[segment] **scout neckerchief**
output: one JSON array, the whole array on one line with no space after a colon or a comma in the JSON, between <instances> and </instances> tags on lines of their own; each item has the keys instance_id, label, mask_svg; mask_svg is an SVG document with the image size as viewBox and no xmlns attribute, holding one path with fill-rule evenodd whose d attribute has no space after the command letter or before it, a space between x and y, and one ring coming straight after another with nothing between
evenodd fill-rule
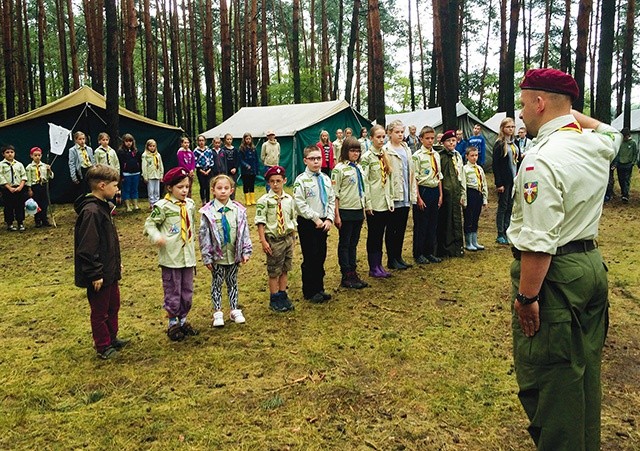
<instances>
[{"instance_id":1,"label":"scout neckerchief","mask_svg":"<svg viewBox=\"0 0 640 451\"><path fill-rule=\"evenodd\" d=\"M478 182L478 190L481 191L482 191L483 185L483 179L481 173L477 164L474 164L473 166L475 171Z\"/></svg>"},{"instance_id":2,"label":"scout neckerchief","mask_svg":"<svg viewBox=\"0 0 640 451\"><path fill-rule=\"evenodd\" d=\"M518 148L515 144L514 142L509 142L508 145L510 149L512 156L512 160L515 166L516 164L517 166L518 158Z\"/></svg>"},{"instance_id":3,"label":"scout neckerchief","mask_svg":"<svg viewBox=\"0 0 640 451\"><path fill-rule=\"evenodd\" d=\"M159 169L159 161L157 153L157 151L155 152L149 152L152 154L154 163L156 169Z\"/></svg>"},{"instance_id":4,"label":"scout neckerchief","mask_svg":"<svg viewBox=\"0 0 640 451\"><path fill-rule=\"evenodd\" d=\"M35 164L35 180L37 184L41 183L41 176L39 166L39 164Z\"/></svg>"},{"instance_id":5,"label":"scout neckerchief","mask_svg":"<svg viewBox=\"0 0 640 451\"><path fill-rule=\"evenodd\" d=\"M317 177L317 182L319 189L320 199L322 204L323 210L323 215L325 214L328 198L325 186L321 176L321 172L316 172L318 173L313 173L313 177Z\"/></svg>"},{"instance_id":6,"label":"scout neckerchief","mask_svg":"<svg viewBox=\"0 0 640 451\"><path fill-rule=\"evenodd\" d=\"M454 168L457 176L458 176L459 178L460 174L458 163L460 157L458 153L454 151L450 152L449 151L445 149L451 156L452 158Z\"/></svg>"},{"instance_id":7,"label":"scout neckerchief","mask_svg":"<svg viewBox=\"0 0 640 451\"><path fill-rule=\"evenodd\" d=\"M91 164L89 158L88 153L85 146L80 146L79 149L81 153L83 159L84 165L84 167L88 167L92 165Z\"/></svg>"},{"instance_id":8,"label":"scout neckerchief","mask_svg":"<svg viewBox=\"0 0 640 451\"><path fill-rule=\"evenodd\" d=\"M274 195L277 201L277 212L276 210L277 218L277 235L279 236L283 236L285 232L285 224L283 211L282 204L282 199L279 195Z\"/></svg>"},{"instance_id":9,"label":"scout neckerchief","mask_svg":"<svg viewBox=\"0 0 640 451\"><path fill-rule=\"evenodd\" d=\"M435 157L435 153L433 150L429 150L427 155L430 155L431 165L432 171L435 177L437 178L437 173L438 175L439 170L436 158Z\"/></svg>"},{"instance_id":10,"label":"scout neckerchief","mask_svg":"<svg viewBox=\"0 0 640 451\"><path fill-rule=\"evenodd\" d=\"M175 204L180 207L181 226L181 237L184 244L191 240L192 234L188 212L186 206L186 201L174 200L172 198L168 193L165 197L166 200Z\"/></svg>"},{"instance_id":11,"label":"scout neckerchief","mask_svg":"<svg viewBox=\"0 0 640 451\"><path fill-rule=\"evenodd\" d=\"M226 213L232 209L224 206L217 210L221 215L221 221L223 233L223 245L228 244L231 242L230 234L231 230L230 225L226 217Z\"/></svg>"},{"instance_id":12,"label":"scout neckerchief","mask_svg":"<svg viewBox=\"0 0 640 451\"><path fill-rule=\"evenodd\" d=\"M356 172L358 181L358 185L359 195L362 199L363 194L363 190L364 186L363 179L362 175L356 163L354 162L349 162L348 165L352 167L353 167Z\"/></svg>"},{"instance_id":13,"label":"scout neckerchief","mask_svg":"<svg viewBox=\"0 0 640 451\"><path fill-rule=\"evenodd\" d=\"M379 157L378 158L381 170L381 178L383 187L386 183L387 175L386 168L386 164L384 156L384 152L381 150L380 154L375 156Z\"/></svg>"},{"instance_id":14,"label":"scout neckerchief","mask_svg":"<svg viewBox=\"0 0 640 451\"><path fill-rule=\"evenodd\" d=\"M11 186L14 186L15 184L15 174L13 166L15 164L15 160L14 160L10 162L5 160L9 166L11 175Z\"/></svg>"}]
</instances>

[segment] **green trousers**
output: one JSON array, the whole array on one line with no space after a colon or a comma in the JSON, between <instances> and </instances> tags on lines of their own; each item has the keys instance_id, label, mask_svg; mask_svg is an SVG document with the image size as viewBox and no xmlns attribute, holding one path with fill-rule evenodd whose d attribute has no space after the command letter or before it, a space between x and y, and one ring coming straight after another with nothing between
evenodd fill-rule
<instances>
[{"instance_id":1,"label":"green trousers","mask_svg":"<svg viewBox=\"0 0 640 451\"><path fill-rule=\"evenodd\" d=\"M560 256L554 256L540 292L540 329L533 338L525 336L519 324L517 315L512 308L513 351L515 367L519 391L518 396L530 421L529 432L539 450L557 451L600 450L601 394L601 357L608 326L608 290L606 269L598 248L588 252L576 253ZM520 260L515 260L511 267L513 298L518 290L520 274Z\"/></svg>"}]
</instances>

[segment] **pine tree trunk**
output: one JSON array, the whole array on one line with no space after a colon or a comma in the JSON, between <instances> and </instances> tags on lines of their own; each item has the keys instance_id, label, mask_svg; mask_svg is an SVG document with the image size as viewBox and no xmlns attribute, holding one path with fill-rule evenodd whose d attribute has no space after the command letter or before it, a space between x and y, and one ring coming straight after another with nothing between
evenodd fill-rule
<instances>
[{"instance_id":1,"label":"pine tree trunk","mask_svg":"<svg viewBox=\"0 0 640 451\"><path fill-rule=\"evenodd\" d=\"M166 3L160 0L156 0L156 10L162 13L158 21L158 25L160 30L160 40L162 48L163 86L163 104L164 122L175 126L175 110L173 100L173 94L171 82L171 68L169 58L168 40L169 38L168 32L166 27L167 21Z\"/></svg>"},{"instance_id":2,"label":"pine tree trunk","mask_svg":"<svg viewBox=\"0 0 640 451\"><path fill-rule=\"evenodd\" d=\"M258 63L257 34L257 24L258 20L257 9L257 0L251 0L251 10L249 16L250 57L249 61L250 77L250 91L249 102L250 106L257 106L258 88L258 82L257 67Z\"/></svg>"},{"instance_id":3,"label":"pine tree trunk","mask_svg":"<svg viewBox=\"0 0 640 451\"><path fill-rule=\"evenodd\" d=\"M3 0L3 9L2 13L3 17L3 49L5 90L6 112L6 118L9 119L16 115L15 102L16 89L14 75L14 55L12 25L14 20L12 0Z\"/></svg>"},{"instance_id":4,"label":"pine tree trunk","mask_svg":"<svg viewBox=\"0 0 640 451\"><path fill-rule=\"evenodd\" d=\"M122 6L123 10L122 12L124 21L123 26L125 33L122 54L122 68L123 88L126 108L137 113L137 96L135 92L134 72L133 63L133 55L135 48L137 33L137 29L138 21L136 15L134 0L125 0Z\"/></svg>"},{"instance_id":5,"label":"pine tree trunk","mask_svg":"<svg viewBox=\"0 0 640 451\"><path fill-rule=\"evenodd\" d=\"M601 5L600 0L596 0L595 14L592 13L589 28L591 31L589 35L589 56L590 78L590 91L589 89L590 97L590 111L593 116L595 111L596 81L596 54L599 47L598 45L599 39L598 28L595 24L600 23L600 15Z\"/></svg>"},{"instance_id":6,"label":"pine tree trunk","mask_svg":"<svg viewBox=\"0 0 640 451\"><path fill-rule=\"evenodd\" d=\"M34 83L33 62L31 51L31 39L27 12L26 1L22 2L23 10L24 32L26 37L25 42L26 72L27 70L28 97L29 109L32 110L36 108L36 99Z\"/></svg>"},{"instance_id":7,"label":"pine tree trunk","mask_svg":"<svg viewBox=\"0 0 640 451\"><path fill-rule=\"evenodd\" d=\"M158 99L158 77L155 69L157 56L150 16L150 0L144 0L143 7L143 20L145 43L145 67L146 113L147 117L156 120L158 119L158 109L157 105Z\"/></svg>"},{"instance_id":8,"label":"pine tree trunk","mask_svg":"<svg viewBox=\"0 0 640 451\"><path fill-rule=\"evenodd\" d=\"M119 128L119 66L118 43L120 38L119 34L116 5L116 0L105 0L104 4L105 8L106 34L106 131L112 138L112 145L114 148L118 144Z\"/></svg>"},{"instance_id":9,"label":"pine tree trunk","mask_svg":"<svg viewBox=\"0 0 640 451\"><path fill-rule=\"evenodd\" d=\"M271 0L272 12L272 26L274 31L273 35L276 60L276 79L278 84L280 84L282 75L281 66L280 52L278 40L277 26L276 19L275 0ZM284 32L287 40L288 40L288 33ZM285 26L285 30L286 32L286 24ZM280 6L281 8L281 1ZM289 43L286 44L289 45Z\"/></svg>"},{"instance_id":10,"label":"pine tree trunk","mask_svg":"<svg viewBox=\"0 0 640 451\"><path fill-rule=\"evenodd\" d=\"M329 50L328 27L328 21L326 7L326 0L321 0L321 16L322 20L321 27L322 48L321 59L321 97L324 102L330 99L330 86L331 82Z\"/></svg>"},{"instance_id":11,"label":"pine tree trunk","mask_svg":"<svg viewBox=\"0 0 640 451\"><path fill-rule=\"evenodd\" d=\"M220 20L221 46L222 50L221 61L221 69L220 80L223 121L227 119L233 115L232 81L231 80L231 48L230 31L229 12L225 2L220 2ZM213 75L213 43L211 40L211 50L207 49L210 59L209 63L211 72ZM211 0L207 0L208 6L208 11L210 10ZM207 27L211 27L211 22L207 20Z\"/></svg>"},{"instance_id":12,"label":"pine tree trunk","mask_svg":"<svg viewBox=\"0 0 640 451\"><path fill-rule=\"evenodd\" d=\"M47 101L47 93L46 74L44 50L44 36L46 24L46 19L44 7L44 0L38 0L37 4L38 26L38 74L40 97L40 106L46 105Z\"/></svg>"},{"instance_id":13,"label":"pine tree trunk","mask_svg":"<svg viewBox=\"0 0 640 451\"><path fill-rule=\"evenodd\" d=\"M260 91L261 105L266 107L269 103L269 89L268 89L270 81L269 65L268 60L269 60L268 45L268 30L267 9L266 0L262 0L261 9L261 70ZM277 43L276 45L276 54L277 52ZM274 28L274 35L276 30Z\"/></svg>"},{"instance_id":14,"label":"pine tree trunk","mask_svg":"<svg viewBox=\"0 0 640 451\"><path fill-rule=\"evenodd\" d=\"M69 25L69 35L70 49L72 64L73 90L77 90L80 86L79 77L78 52L78 48L77 44L75 28L74 17L71 0L67 0L68 23Z\"/></svg>"},{"instance_id":15,"label":"pine tree trunk","mask_svg":"<svg viewBox=\"0 0 640 451\"><path fill-rule=\"evenodd\" d=\"M15 43L16 47L15 52L16 66L16 85L18 96L18 104L17 113L22 114L28 110L28 100L27 95L28 93L25 54L25 45L24 47L25 35L23 25L23 9L22 0L16 0L15 5L16 16L14 21L16 30L16 36Z\"/></svg>"},{"instance_id":16,"label":"pine tree trunk","mask_svg":"<svg viewBox=\"0 0 640 451\"><path fill-rule=\"evenodd\" d=\"M235 67L235 75L234 79L235 87L234 92L235 106L234 110L237 110L246 105L245 104L246 87L245 82L245 70L243 62L244 60L245 46L242 37L242 23L240 19L240 10L241 0L233 0L232 4L234 21L234 25L233 29L235 57L234 61Z\"/></svg>"},{"instance_id":17,"label":"pine tree trunk","mask_svg":"<svg viewBox=\"0 0 640 451\"><path fill-rule=\"evenodd\" d=\"M60 53L60 65L63 87L63 95L66 95L70 93L68 58L66 43L66 34L64 18L65 16L63 0L55 0L56 8L57 27Z\"/></svg>"},{"instance_id":18,"label":"pine tree trunk","mask_svg":"<svg viewBox=\"0 0 640 451\"><path fill-rule=\"evenodd\" d=\"M606 123L611 123L612 73L612 68L614 45L615 3L616 2L606 0L601 2L600 43L598 58L598 69L594 118Z\"/></svg>"},{"instance_id":19,"label":"pine tree trunk","mask_svg":"<svg viewBox=\"0 0 640 451\"><path fill-rule=\"evenodd\" d=\"M458 0L438 0L439 11L438 12L439 26L442 38L442 47L438 64L438 71L443 74L441 86L442 86L441 99L443 130L457 129L457 115L456 106L459 96L459 57L459 50L456 46L456 42L458 38L458 31L459 19L458 15L460 11Z\"/></svg>"},{"instance_id":20,"label":"pine tree trunk","mask_svg":"<svg viewBox=\"0 0 640 451\"><path fill-rule=\"evenodd\" d=\"M589 23L592 6L592 0L580 0L577 21L577 38L575 68L574 77L577 83L579 90L579 95L573 105L574 109L582 112L584 108L585 90L585 81L587 57L587 49L589 33Z\"/></svg>"},{"instance_id":21,"label":"pine tree trunk","mask_svg":"<svg viewBox=\"0 0 640 451\"><path fill-rule=\"evenodd\" d=\"M634 40L635 24L634 20L635 16L635 0L628 0L626 25L625 44L623 56L624 78L624 89L625 93L624 100L624 107L623 126L630 128L631 126L631 95L633 79L633 68L632 63L634 44Z\"/></svg>"},{"instance_id":22,"label":"pine tree trunk","mask_svg":"<svg viewBox=\"0 0 640 451\"><path fill-rule=\"evenodd\" d=\"M316 59L315 40L316 29L315 28L315 0L310 0L310 12L309 10L310 20L309 38L310 40L310 61L309 70L311 82L311 86L317 86L317 79L316 75L317 65ZM315 96L311 93L310 101L316 100Z\"/></svg>"},{"instance_id":23,"label":"pine tree trunk","mask_svg":"<svg viewBox=\"0 0 640 451\"><path fill-rule=\"evenodd\" d=\"M300 61L300 42L299 38L300 34L300 0L293 0L292 22L292 40L291 44L292 50L292 72L294 92L294 103L298 104L302 102L301 96ZM354 0L355 3L360 0Z\"/></svg>"},{"instance_id":24,"label":"pine tree trunk","mask_svg":"<svg viewBox=\"0 0 640 451\"><path fill-rule=\"evenodd\" d=\"M204 127L202 112L201 86L200 83L201 78L200 69L200 60L197 49L198 49L198 41L200 38L200 33L196 39L196 30L202 30L202 26L199 22L189 27L190 35L191 59L192 90L195 107L192 111L193 111L192 127L197 128L197 131L202 131ZM190 1L188 3L189 18L190 17L194 23L196 21L195 6L194 2ZM198 6L202 6L202 0L198 0ZM204 16L200 15L201 19Z\"/></svg>"},{"instance_id":25,"label":"pine tree trunk","mask_svg":"<svg viewBox=\"0 0 640 451\"><path fill-rule=\"evenodd\" d=\"M622 14L616 14L617 23L615 28L616 32L614 40L616 51L615 50L616 56L616 81L614 85L616 89L616 93L617 99L616 103L615 118L622 114L624 85L624 73L622 51L621 47L623 44L623 39L622 35L623 31L622 20ZM623 0L615 0L617 4L615 9L618 11L623 11Z\"/></svg>"},{"instance_id":26,"label":"pine tree trunk","mask_svg":"<svg viewBox=\"0 0 640 451\"><path fill-rule=\"evenodd\" d=\"M183 88L182 103L182 110L184 114L184 128L188 136L194 136L194 128L192 118L193 107L192 102L194 95L189 74L190 70L189 60L191 60L189 39L188 34L188 29L193 29L195 22L189 26L182 26L182 45L179 41L179 48L183 49L184 53L180 66L180 83ZM186 10L185 0L181 0L182 20L182 24L187 24L188 20Z\"/></svg>"},{"instance_id":27,"label":"pine tree trunk","mask_svg":"<svg viewBox=\"0 0 640 451\"><path fill-rule=\"evenodd\" d=\"M444 72L443 59L443 43L441 15L441 0L434 0L433 5L433 41L431 81L431 89L429 106L434 107L439 104L441 107L444 100L442 97Z\"/></svg>"},{"instance_id":28,"label":"pine tree trunk","mask_svg":"<svg viewBox=\"0 0 640 451\"><path fill-rule=\"evenodd\" d=\"M419 0L415 0L416 8L416 25L418 33L419 45L420 59L420 63L421 83L420 83L422 95L423 105L422 104L423 109L427 109L427 99L428 99L426 90L427 80L425 68L425 58L421 24L420 15Z\"/></svg>"},{"instance_id":29,"label":"pine tree trunk","mask_svg":"<svg viewBox=\"0 0 640 451\"><path fill-rule=\"evenodd\" d=\"M412 37L413 33L412 27L411 4L411 0L408 0L408 40L409 62L409 75L410 93L411 111L415 111L416 107L415 96L415 86L413 72L413 41Z\"/></svg>"},{"instance_id":30,"label":"pine tree trunk","mask_svg":"<svg viewBox=\"0 0 640 451\"><path fill-rule=\"evenodd\" d=\"M360 0L354 0L353 5L352 18L351 22L350 37L347 50L346 65L347 69L345 93L345 100L351 104L352 86L354 71L353 60L354 62L354 53L357 40L358 42L359 14L361 4Z\"/></svg>"},{"instance_id":31,"label":"pine tree trunk","mask_svg":"<svg viewBox=\"0 0 640 451\"><path fill-rule=\"evenodd\" d=\"M209 129L214 127L216 123L215 86L214 52L213 43L213 29L212 25L213 19L212 0L205 0L203 13L204 21L204 34L202 35L204 67L206 112L206 128ZM233 106L232 102L230 80L229 81L229 89L226 95L226 100L231 107ZM227 63L227 74L230 79L230 57ZM228 10L225 15L227 22L227 34L228 32ZM220 10L221 17L221 21L223 16L222 11L222 3ZM226 2L223 2L225 10L226 10ZM230 47L228 50L230 54Z\"/></svg>"},{"instance_id":32,"label":"pine tree trunk","mask_svg":"<svg viewBox=\"0 0 640 451\"><path fill-rule=\"evenodd\" d=\"M182 98L180 70L180 65L181 57L178 19L177 4L177 0L170 0L171 10L170 12L171 42L172 81L175 104L175 109L177 125L184 128L184 119L182 108Z\"/></svg>"},{"instance_id":33,"label":"pine tree trunk","mask_svg":"<svg viewBox=\"0 0 640 451\"><path fill-rule=\"evenodd\" d=\"M544 68L548 67L549 61L549 42L551 25L552 9L552 4L553 0L545 0L545 24L543 46L541 57L540 66Z\"/></svg>"},{"instance_id":34,"label":"pine tree trunk","mask_svg":"<svg viewBox=\"0 0 640 451\"><path fill-rule=\"evenodd\" d=\"M485 41L484 53L484 57L483 68L481 73L479 87L478 91L479 97L477 113L476 113L478 117L483 117L483 104L485 92L485 81L487 73L488 58L490 37L491 35L491 22L489 19L487 22L487 33ZM487 17L491 17L493 13L493 7L492 0L489 0L487 13Z\"/></svg>"},{"instance_id":35,"label":"pine tree trunk","mask_svg":"<svg viewBox=\"0 0 640 451\"><path fill-rule=\"evenodd\" d=\"M561 43L560 50L560 70L566 73L571 73L571 50L570 43L571 35L570 31L571 9L571 0L565 0L565 18L564 23Z\"/></svg>"},{"instance_id":36,"label":"pine tree trunk","mask_svg":"<svg viewBox=\"0 0 640 451\"><path fill-rule=\"evenodd\" d=\"M373 101L370 104L369 117L376 120L377 124L386 125L385 112L384 70L384 58L382 44L379 4L378 0L369 0L368 21L371 47L370 52L372 57L371 70L369 77L372 81L372 89L369 93L369 98L373 97Z\"/></svg>"},{"instance_id":37,"label":"pine tree trunk","mask_svg":"<svg viewBox=\"0 0 640 451\"><path fill-rule=\"evenodd\" d=\"M336 44L336 63L333 81L333 86L331 98L332 100L336 100L338 96L339 74L340 74L342 53L343 40L344 26L344 21L339 19L338 28L338 34ZM339 17L342 18L344 17L344 0L339 0Z\"/></svg>"}]
</instances>

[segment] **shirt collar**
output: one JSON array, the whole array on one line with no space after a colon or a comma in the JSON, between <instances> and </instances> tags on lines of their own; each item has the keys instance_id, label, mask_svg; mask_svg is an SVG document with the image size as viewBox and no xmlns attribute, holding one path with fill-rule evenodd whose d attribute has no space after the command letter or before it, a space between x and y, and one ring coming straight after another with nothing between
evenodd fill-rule
<instances>
[{"instance_id":1,"label":"shirt collar","mask_svg":"<svg viewBox=\"0 0 640 451\"><path fill-rule=\"evenodd\" d=\"M221 208L225 207L231 209L233 208L233 202L229 199L226 204L222 204L219 200L215 199L214 198L213 203L214 208L216 211L219 210Z\"/></svg>"},{"instance_id":2,"label":"shirt collar","mask_svg":"<svg viewBox=\"0 0 640 451\"><path fill-rule=\"evenodd\" d=\"M536 138L539 140L548 136L560 128L572 122L577 121L574 116L570 114L566 115L563 115L550 120L540 127L538 134Z\"/></svg>"}]
</instances>

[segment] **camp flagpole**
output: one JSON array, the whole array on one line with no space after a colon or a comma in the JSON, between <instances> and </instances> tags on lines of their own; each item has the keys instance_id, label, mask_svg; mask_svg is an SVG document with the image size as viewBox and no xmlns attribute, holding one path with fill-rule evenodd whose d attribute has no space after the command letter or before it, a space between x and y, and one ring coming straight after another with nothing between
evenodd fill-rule
<instances>
[{"instance_id":1,"label":"camp flagpole","mask_svg":"<svg viewBox=\"0 0 640 451\"><path fill-rule=\"evenodd\" d=\"M50 198L49 183L46 183L46 192L48 205L49 207L48 211L51 221L52 224L54 228L58 228L55 219L54 212L54 208ZM58 156L59 155L55 155L49 166L52 167ZM51 159L50 158L50 149L47 153L47 160Z\"/></svg>"}]
</instances>

